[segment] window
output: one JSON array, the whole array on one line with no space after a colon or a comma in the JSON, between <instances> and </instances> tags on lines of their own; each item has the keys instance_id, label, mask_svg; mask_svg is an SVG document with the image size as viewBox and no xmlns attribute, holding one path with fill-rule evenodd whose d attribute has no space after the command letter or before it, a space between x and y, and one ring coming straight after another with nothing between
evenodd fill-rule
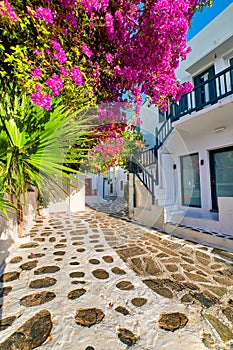
<instances>
[{"instance_id":1,"label":"window","mask_svg":"<svg viewBox=\"0 0 233 350\"><path fill-rule=\"evenodd\" d=\"M181 157L181 171L182 193L182 205L196 207L201 207L201 198L200 185L199 162L199 158L198 153L197 153Z\"/></svg>"},{"instance_id":2,"label":"window","mask_svg":"<svg viewBox=\"0 0 233 350\"><path fill-rule=\"evenodd\" d=\"M113 183L111 181L110 186L110 194L113 194Z\"/></svg>"},{"instance_id":3,"label":"window","mask_svg":"<svg viewBox=\"0 0 233 350\"><path fill-rule=\"evenodd\" d=\"M123 191L124 187L124 183L122 179L120 182L120 190Z\"/></svg>"},{"instance_id":4,"label":"window","mask_svg":"<svg viewBox=\"0 0 233 350\"><path fill-rule=\"evenodd\" d=\"M213 78L215 74L215 70L213 65L211 67L194 78L195 99L196 107L197 109L201 109L208 104L211 104L216 102L216 87L215 80L211 78Z\"/></svg>"}]
</instances>

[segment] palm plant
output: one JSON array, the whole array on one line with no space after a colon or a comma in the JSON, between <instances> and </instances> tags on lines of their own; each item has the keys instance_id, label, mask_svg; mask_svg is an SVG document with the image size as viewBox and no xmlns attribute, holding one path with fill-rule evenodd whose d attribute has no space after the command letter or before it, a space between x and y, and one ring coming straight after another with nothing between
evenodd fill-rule
<instances>
[{"instance_id":1,"label":"palm plant","mask_svg":"<svg viewBox=\"0 0 233 350\"><path fill-rule=\"evenodd\" d=\"M23 213L23 207L25 204L25 194L29 186L35 186L42 195L46 189L57 186L59 182L68 182L72 177L71 173L77 172L79 170L73 170L72 164L79 162L83 151L81 148L72 148L72 152L69 151L78 138L80 144L80 140L84 139L88 133L90 128L90 117L87 118L84 110L72 113L58 100L51 111L47 111L32 104L25 94L18 95L15 91L12 93L5 93L0 103L0 192L2 195L0 198L0 209L5 213L7 207L14 206L17 212L19 237L22 237Z\"/></svg>"}]
</instances>

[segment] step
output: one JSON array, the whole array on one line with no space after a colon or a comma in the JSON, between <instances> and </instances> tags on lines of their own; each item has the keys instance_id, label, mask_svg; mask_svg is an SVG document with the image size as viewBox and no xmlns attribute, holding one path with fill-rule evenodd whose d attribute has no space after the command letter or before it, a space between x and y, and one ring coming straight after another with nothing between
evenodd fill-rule
<instances>
[{"instance_id":1,"label":"step","mask_svg":"<svg viewBox=\"0 0 233 350\"><path fill-rule=\"evenodd\" d=\"M170 234L179 238L183 238L187 240L205 245L226 250L226 251L233 252L233 236L211 232L198 230L192 227L189 227L172 223L166 223L164 226L164 231L169 234Z\"/></svg>"}]
</instances>

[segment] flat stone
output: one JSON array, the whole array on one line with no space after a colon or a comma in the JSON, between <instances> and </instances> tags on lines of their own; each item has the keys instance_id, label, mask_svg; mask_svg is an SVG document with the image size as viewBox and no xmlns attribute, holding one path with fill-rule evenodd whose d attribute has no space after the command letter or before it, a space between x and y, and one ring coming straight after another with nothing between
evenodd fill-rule
<instances>
[{"instance_id":1,"label":"flat stone","mask_svg":"<svg viewBox=\"0 0 233 350\"><path fill-rule=\"evenodd\" d=\"M41 233L41 236L45 237L43 236L47 237L51 235L52 233L52 231L49 231Z\"/></svg>"},{"instance_id":2,"label":"flat stone","mask_svg":"<svg viewBox=\"0 0 233 350\"><path fill-rule=\"evenodd\" d=\"M230 307L228 307L223 310L222 311L222 312L231 323L233 324L233 309Z\"/></svg>"},{"instance_id":3,"label":"flat stone","mask_svg":"<svg viewBox=\"0 0 233 350\"><path fill-rule=\"evenodd\" d=\"M45 238L43 237L37 237L32 239L34 240L32 241L40 242L44 242L45 240Z\"/></svg>"},{"instance_id":4,"label":"flat stone","mask_svg":"<svg viewBox=\"0 0 233 350\"><path fill-rule=\"evenodd\" d=\"M115 308L115 312L116 311L124 315L125 316L129 314L129 311L125 308L121 306L119 306Z\"/></svg>"},{"instance_id":5,"label":"flat stone","mask_svg":"<svg viewBox=\"0 0 233 350\"><path fill-rule=\"evenodd\" d=\"M144 267L146 273L153 276L160 275L162 272L155 261L149 257L143 257Z\"/></svg>"},{"instance_id":6,"label":"flat stone","mask_svg":"<svg viewBox=\"0 0 233 350\"><path fill-rule=\"evenodd\" d=\"M131 303L135 306L140 307L144 305L145 303L146 305L147 299L145 298L135 297L137 298L133 298L131 301Z\"/></svg>"},{"instance_id":7,"label":"flat stone","mask_svg":"<svg viewBox=\"0 0 233 350\"><path fill-rule=\"evenodd\" d=\"M65 248L68 246L65 244L60 243L58 244L57 244L53 247L56 248Z\"/></svg>"},{"instance_id":8,"label":"flat stone","mask_svg":"<svg viewBox=\"0 0 233 350\"><path fill-rule=\"evenodd\" d=\"M204 294L200 293L193 293L193 297L200 302L202 306L206 308L210 308L212 305L213 307L214 301L205 296Z\"/></svg>"},{"instance_id":9,"label":"flat stone","mask_svg":"<svg viewBox=\"0 0 233 350\"><path fill-rule=\"evenodd\" d=\"M11 326L16 318L16 316L11 316L1 319L0 320L0 331L2 331L6 329Z\"/></svg>"},{"instance_id":10,"label":"flat stone","mask_svg":"<svg viewBox=\"0 0 233 350\"><path fill-rule=\"evenodd\" d=\"M56 266L43 266L45 267L41 267L34 271L34 274L37 275L49 273L54 273L60 270L60 267Z\"/></svg>"},{"instance_id":11,"label":"flat stone","mask_svg":"<svg viewBox=\"0 0 233 350\"><path fill-rule=\"evenodd\" d=\"M118 331L118 337L122 343L126 344L129 347L135 344L138 339L132 332L125 328L119 328Z\"/></svg>"},{"instance_id":12,"label":"flat stone","mask_svg":"<svg viewBox=\"0 0 233 350\"><path fill-rule=\"evenodd\" d=\"M21 256L17 256L13 258L10 260L10 263L14 264L17 263L21 262L23 259Z\"/></svg>"},{"instance_id":13,"label":"flat stone","mask_svg":"<svg viewBox=\"0 0 233 350\"><path fill-rule=\"evenodd\" d=\"M146 254L146 251L139 247L135 246L124 249L121 249L117 250L118 255L125 261L130 257L138 256L139 255Z\"/></svg>"},{"instance_id":14,"label":"flat stone","mask_svg":"<svg viewBox=\"0 0 233 350\"><path fill-rule=\"evenodd\" d=\"M94 276L95 277L98 279L105 279L109 278L109 274L106 270L102 269L97 269L93 271L92 272L92 273Z\"/></svg>"},{"instance_id":15,"label":"flat stone","mask_svg":"<svg viewBox=\"0 0 233 350\"><path fill-rule=\"evenodd\" d=\"M118 267L113 267L111 270L114 274L119 275L125 275L126 273L124 270Z\"/></svg>"},{"instance_id":16,"label":"flat stone","mask_svg":"<svg viewBox=\"0 0 233 350\"><path fill-rule=\"evenodd\" d=\"M98 259L97 259L89 259L89 263L96 265L101 263L100 262Z\"/></svg>"},{"instance_id":17,"label":"flat stone","mask_svg":"<svg viewBox=\"0 0 233 350\"><path fill-rule=\"evenodd\" d=\"M89 233L87 232L89 231L85 229L81 229L79 230L74 230L70 232L70 235L81 235Z\"/></svg>"},{"instance_id":18,"label":"flat stone","mask_svg":"<svg viewBox=\"0 0 233 350\"><path fill-rule=\"evenodd\" d=\"M210 291L216 295L220 297L224 296L227 292L227 289L223 287L219 287L210 285L203 284L202 286L206 288Z\"/></svg>"},{"instance_id":19,"label":"flat stone","mask_svg":"<svg viewBox=\"0 0 233 350\"><path fill-rule=\"evenodd\" d=\"M84 252L86 250L83 248L79 248L75 250L78 252Z\"/></svg>"},{"instance_id":20,"label":"flat stone","mask_svg":"<svg viewBox=\"0 0 233 350\"><path fill-rule=\"evenodd\" d=\"M20 266L21 269L24 270L31 270L35 268L36 266L37 268L38 260L33 260L28 262L27 262L21 265Z\"/></svg>"},{"instance_id":21,"label":"flat stone","mask_svg":"<svg viewBox=\"0 0 233 350\"><path fill-rule=\"evenodd\" d=\"M20 272L16 271L11 271L13 272L8 272L3 274L0 278L0 282L8 282L13 281L19 278L20 274Z\"/></svg>"},{"instance_id":22,"label":"flat stone","mask_svg":"<svg viewBox=\"0 0 233 350\"><path fill-rule=\"evenodd\" d=\"M8 287L0 287L0 298L4 297L5 296L6 296L11 292L12 288L11 286L6 286Z\"/></svg>"},{"instance_id":23,"label":"flat stone","mask_svg":"<svg viewBox=\"0 0 233 350\"><path fill-rule=\"evenodd\" d=\"M111 263L115 260L111 257L113 256L103 256L102 258L105 262L110 263Z\"/></svg>"},{"instance_id":24,"label":"flat stone","mask_svg":"<svg viewBox=\"0 0 233 350\"><path fill-rule=\"evenodd\" d=\"M30 350L36 348L44 343L49 336L52 328L51 313L47 310L42 310L27 321L15 332L7 338L4 342L0 344L0 350Z\"/></svg>"},{"instance_id":25,"label":"flat stone","mask_svg":"<svg viewBox=\"0 0 233 350\"><path fill-rule=\"evenodd\" d=\"M57 280L54 278L49 277L45 277L45 278L34 280L30 282L29 287L32 288L37 289L42 288L46 288L56 284Z\"/></svg>"},{"instance_id":26,"label":"flat stone","mask_svg":"<svg viewBox=\"0 0 233 350\"><path fill-rule=\"evenodd\" d=\"M58 261L62 261L64 259L60 258L56 258L53 260Z\"/></svg>"},{"instance_id":27,"label":"flat stone","mask_svg":"<svg viewBox=\"0 0 233 350\"><path fill-rule=\"evenodd\" d=\"M156 293L164 297L169 298L173 298L173 294L171 290L164 286L164 281L162 280L143 280L143 284L144 283L151 289Z\"/></svg>"},{"instance_id":28,"label":"flat stone","mask_svg":"<svg viewBox=\"0 0 233 350\"><path fill-rule=\"evenodd\" d=\"M32 253L28 256L28 259L40 258L44 256L46 255L43 253L34 253L36 254Z\"/></svg>"},{"instance_id":29,"label":"flat stone","mask_svg":"<svg viewBox=\"0 0 233 350\"><path fill-rule=\"evenodd\" d=\"M232 281L226 277L225 276L221 277L217 276L214 276L213 279L220 284L227 286L231 286L233 285L233 281Z\"/></svg>"},{"instance_id":30,"label":"flat stone","mask_svg":"<svg viewBox=\"0 0 233 350\"><path fill-rule=\"evenodd\" d=\"M57 255L61 256L65 255L66 252L64 251L56 251L53 253L53 255Z\"/></svg>"},{"instance_id":31,"label":"flat stone","mask_svg":"<svg viewBox=\"0 0 233 350\"><path fill-rule=\"evenodd\" d=\"M86 350L96 350L91 346L89 346L84 349Z\"/></svg>"},{"instance_id":32,"label":"flat stone","mask_svg":"<svg viewBox=\"0 0 233 350\"><path fill-rule=\"evenodd\" d=\"M192 283L188 282L184 282L183 285L187 288L191 290L199 290L198 286Z\"/></svg>"},{"instance_id":33,"label":"flat stone","mask_svg":"<svg viewBox=\"0 0 233 350\"><path fill-rule=\"evenodd\" d=\"M76 280L78 281L75 280L70 282L72 283L70 284L76 284L74 285L79 284L87 284L90 282L83 280Z\"/></svg>"},{"instance_id":34,"label":"flat stone","mask_svg":"<svg viewBox=\"0 0 233 350\"><path fill-rule=\"evenodd\" d=\"M174 272L178 271L178 269L177 265L173 264L167 264L166 267L169 272Z\"/></svg>"},{"instance_id":35,"label":"flat stone","mask_svg":"<svg viewBox=\"0 0 233 350\"><path fill-rule=\"evenodd\" d=\"M101 322L105 316L104 312L100 309L96 308L79 308L81 309L77 309L76 313L75 318L76 323L81 325L89 327L93 325Z\"/></svg>"},{"instance_id":36,"label":"flat stone","mask_svg":"<svg viewBox=\"0 0 233 350\"><path fill-rule=\"evenodd\" d=\"M78 298L87 292L86 291L84 288L83 288L79 288L81 289L76 289L69 292L67 298L73 300Z\"/></svg>"},{"instance_id":37,"label":"flat stone","mask_svg":"<svg viewBox=\"0 0 233 350\"><path fill-rule=\"evenodd\" d=\"M39 247L39 244L35 242L27 242L29 243L25 243L19 246L19 248L26 249L31 248L35 248Z\"/></svg>"},{"instance_id":38,"label":"flat stone","mask_svg":"<svg viewBox=\"0 0 233 350\"><path fill-rule=\"evenodd\" d=\"M188 257L182 257L182 259L191 264L194 264L194 260Z\"/></svg>"},{"instance_id":39,"label":"flat stone","mask_svg":"<svg viewBox=\"0 0 233 350\"><path fill-rule=\"evenodd\" d=\"M68 263L72 266L75 265L77 265L75 266L80 265L80 263L76 261Z\"/></svg>"},{"instance_id":40,"label":"flat stone","mask_svg":"<svg viewBox=\"0 0 233 350\"><path fill-rule=\"evenodd\" d=\"M158 319L159 325L159 327L169 331L173 331L184 327L187 324L188 320L187 316L185 314L178 312L168 312L170 313L165 313L161 314L159 320Z\"/></svg>"},{"instance_id":41,"label":"flat stone","mask_svg":"<svg viewBox=\"0 0 233 350\"><path fill-rule=\"evenodd\" d=\"M233 334L231 330L224 324L215 317L213 315L209 314L204 314L204 316L210 323L214 328L219 335L222 340L222 341L226 342L232 339L233 338Z\"/></svg>"},{"instance_id":42,"label":"flat stone","mask_svg":"<svg viewBox=\"0 0 233 350\"><path fill-rule=\"evenodd\" d=\"M28 307L35 306L43 304L52 300L56 297L56 294L52 292L44 291L42 292L37 292L26 296L20 299L20 305L22 305Z\"/></svg>"},{"instance_id":43,"label":"flat stone","mask_svg":"<svg viewBox=\"0 0 233 350\"><path fill-rule=\"evenodd\" d=\"M85 273L81 271L76 271L71 273L70 272L70 277L73 278L78 278L86 276L85 275Z\"/></svg>"},{"instance_id":44,"label":"flat stone","mask_svg":"<svg viewBox=\"0 0 233 350\"><path fill-rule=\"evenodd\" d=\"M130 290L134 288L134 285L129 281L120 281L122 282L118 282L116 285L117 288L121 290Z\"/></svg>"},{"instance_id":45,"label":"flat stone","mask_svg":"<svg viewBox=\"0 0 233 350\"><path fill-rule=\"evenodd\" d=\"M67 239L65 238L61 239L59 239L61 240L58 242L63 243L67 242Z\"/></svg>"},{"instance_id":46,"label":"flat stone","mask_svg":"<svg viewBox=\"0 0 233 350\"><path fill-rule=\"evenodd\" d=\"M176 274L172 274L172 278L177 281L184 281L185 280L184 276L178 273Z\"/></svg>"},{"instance_id":47,"label":"flat stone","mask_svg":"<svg viewBox=\"0 0 233 350\"><path fill-rule=\"evenodd\" d=\"M78 246L83 244L83 242L77 241L76 243L76 241L71 244L74 246Z\"/></svg>"},{"instance_id":48,"label":"flat stone","mask_svg":"<svg viewBox=\"0 0 233 350\"><path fill-rule=\"evenodd\" d=\"M54 237L50 237L49 240L50 243L52 243L56 241L56 238Z\"/></svg>"},{"instance_id":49,"label":"flat stone","mask_svg":"<svg viewBox=\"0 0 233 350\"><path fill-rule=\"evenodd\" d=\"M210 260L211 260L209 255L205 253L200 251L196 251L196 257L197 261L201 263L201 264L206 266L210 264Z\"/></svg>"},{"instance_id":50,"label":"flat stone","mask_svg":"<svg viewBox=\"0 0 233 350\"><path fill-rule=\"evenodd\" d=\"M131 258L130 265L135 272L139 274L143 274L144 272L142 259L139 257L134 257L136 258Z\"/></svg>"},{"instance_id":51,"label":"flat stone","mask_svg":"<svg viewBox=\"0 0 233 350\"><path fill-rule=\"evenodd\" d=\"M99 248L94 250L97 252L104 252L104 249Z\"/></svg>"},{"instance_id":52,"label":"flat stone","mask_svg":"<svg viewBox=\"0 0 233 350\"><path fill-rule=\"evenodd\" d=\"M181 298L181 302L185 304L189 304L193 303L193 299L191 295L190 294L186 294Z\"/></svg>"},{"instance_id":53,"label":"flat stone","mask_svg":"<svg viewBox=\"0 0 233 350\"><path fill-rule=\"evenodd\" d=\"M233 254L226 251L221 250L216 248L214 248L213 250L212 248L212 253L216 254L222 257L225 257L231 260L233 260Z\"/></svg>"},{"instance_id":54,"label":"flat stone","mask_svg":"<svg viewBox=\"0 0 233 350\"><path fill-rule=\"evenodd\" d=\"M192 273L186 272L184 272L187 277L191 280L193 281L204 282L208 282L208 279L204 277L199 274Z\"/></svg>"}]
</instances>

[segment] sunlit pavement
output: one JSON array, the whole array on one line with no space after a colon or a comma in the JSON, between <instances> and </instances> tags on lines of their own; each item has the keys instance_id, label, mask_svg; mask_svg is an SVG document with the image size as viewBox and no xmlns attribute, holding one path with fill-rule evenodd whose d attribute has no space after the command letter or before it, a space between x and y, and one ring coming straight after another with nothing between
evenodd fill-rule
<instances>
[{"instance_id":1,"label":"sunlit pavement","mask_svg":"<svg viewBox=\"0 0 233 350\"><path fill-rule=\"evenodd\" d=\"M39 219L30 232L30 243L23 245L7 258L5 270L2 277L1 302L2 319L0 329L0 350L21 349L25 350L35 348L60 350L121 350L131 348L137 350L172 350L233 349L233 254L182 240L87 208L87 210L76 214L62 213Z\"/></svg>"}]
</instances>

